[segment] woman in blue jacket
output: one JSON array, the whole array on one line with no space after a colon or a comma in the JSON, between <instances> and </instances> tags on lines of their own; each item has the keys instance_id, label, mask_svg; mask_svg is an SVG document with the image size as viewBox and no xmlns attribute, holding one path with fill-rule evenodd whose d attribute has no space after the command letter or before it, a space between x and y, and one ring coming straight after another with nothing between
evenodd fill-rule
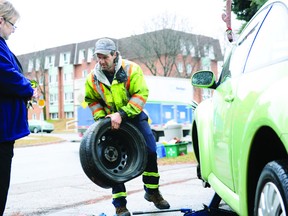
<instances>
[{"instance_id":1,"label":"woman in blue jacket","mask_svg":"<svg viewBox=\"0 0 288 216\"><path fill-rule=\"evenodd\" d=\"M19 18L19 14L15 9L11 3L5 0L0 0L0 216L4 214L10 182L11 167L15 140L29 135L27 101L31 99L34 91L28 79L23 76L21 66L14 54L10 50L6 43L10 35L15 32L16 27L15 24Z\"/></svg>"}]
</instances>

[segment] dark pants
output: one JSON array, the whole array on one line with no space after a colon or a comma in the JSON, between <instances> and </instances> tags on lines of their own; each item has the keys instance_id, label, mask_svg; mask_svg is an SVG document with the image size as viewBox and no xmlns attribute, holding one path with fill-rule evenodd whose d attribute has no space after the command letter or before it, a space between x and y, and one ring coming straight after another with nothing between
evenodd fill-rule
<instances>
[{"instance_id":1,"label":"dark pants","mask_svg":"<svg viewBox=\"0 0 288 216\"><path fill-rule=\"evenodd\" d=\"M0 216L2 216L4 213L5 208L10 184L11 169L13 154L14 145L14 141L12 142L8 142L0 143Z\"/></svg>"},{"instance_id":2,"label":"dark pants","mask_svg":"<svg viewBox=\"0 0 288 216\"><path fill-rule=\"evenodd\" d=\"M148 123L148 117L144 112L140 112L142 113L135 118L127 120L130 122L135 126L137 127L144 137L145 139L148 153L147 164L145 169L144 172L153 172L158 173L157 159L156 146L156 142L153 134L149 124ZM125 206L127 202L125 197L123 197L119 198L113 199L113 202L112 202L115 207ZM159 184L159 178L151 177L144 177L143 175L143 183L145 184L149 184L153 183L155 184ZM112 193L115 194L122 192L126 192L126 189L124 184L120 184L118 185L113 187L112 189ZM147 188L144 187L145 191L149 192Z\"/></svg>"}]
</instances>

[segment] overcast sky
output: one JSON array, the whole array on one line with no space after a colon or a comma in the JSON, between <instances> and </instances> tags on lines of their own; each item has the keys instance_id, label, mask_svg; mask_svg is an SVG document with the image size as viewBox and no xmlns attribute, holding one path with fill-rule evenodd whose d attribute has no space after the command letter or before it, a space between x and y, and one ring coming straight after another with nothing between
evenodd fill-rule
<instances>
[{"instance_id":1,"label":"overcast sky","mask_svg":"<svg viewBox=\"0 0 288 216\"><path fill-rule=\"evenodd\" d=\"M82 0L78 1L70 0L10 0L21 15L20 21L16 24L17 28L14 34L12 34L7 42L12 52L18 55L53 47L95 39L102 37L121 38L130 36L139 33L143 33L144 27L163 14L170 14L178 18L177 20L185 20L185 25L189 26L194 34L200 34L210 36L222 41L225 36L226 25L221 18L225 5L224 0L147 0L143 1L137 0L112 0L108 1L92 0ZM232 28L239 28L239 21L232 19Z\"/></svg>"}]
</instances>

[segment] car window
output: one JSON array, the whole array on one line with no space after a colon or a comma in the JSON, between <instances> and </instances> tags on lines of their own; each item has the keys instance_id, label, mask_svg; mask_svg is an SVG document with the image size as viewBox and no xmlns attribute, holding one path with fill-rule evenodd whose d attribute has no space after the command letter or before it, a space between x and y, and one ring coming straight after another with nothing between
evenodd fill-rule
<instances>
[{"instance_id":1,"label":"car window","mask_svg":"<svg viewBox=\"0 0 288 216\"><path fill-rule=\"evenodd\" d=\"M246 28L243 31L236 42L236 48L231 58L230 67L230 69L232 76L237 76L243 73L244 67L252 45L254 41L256 35L261 25L263 20L267 13L270 7L268 6L262 10L248 23Z\"/></svg>"},{"instance_id":2,"label":"car window","mask_svg":"<svg viewBox=\"0 0 288 216\"><path fill-rule=\"evenodd\" d=\"M217 84L217 86L222 83L226 81L227 79L231 77L231 75L230 68L229 68L231 56L233 52L233 47L231 51L229 54L229 55L224 63L221 73L219 80Z\"/></svg>"},{"instance_id":3,"label":"car window","mask_svg":"<svg viewBox=\"0 0 288 216\"><path fill-rule=\"evenodd\" d=\"M278 2L273 5L261 27L252 48L248 59L246 65L245 71L249 72L250 71L262 67L287 59L288 45L288 10L284 4Z\"/></svg>"}]
</instances>

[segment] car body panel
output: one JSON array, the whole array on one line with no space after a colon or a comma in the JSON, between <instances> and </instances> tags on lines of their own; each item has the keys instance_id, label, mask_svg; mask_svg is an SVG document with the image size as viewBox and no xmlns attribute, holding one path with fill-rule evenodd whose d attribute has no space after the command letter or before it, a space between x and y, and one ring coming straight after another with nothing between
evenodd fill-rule
<instances>
[{"instance_id":1,"label":"car body panel","mask_svg":"<svg viewBox=\"0 0 288 216\"><path fill-rule=\"evenodd\" d=\"M34 133L34 132L38 133L39 132L43 132L52 133L50 132L54 131L54 126L53 124L46 121L38 120L28 120L29 128L30 132Z\"/></svg>"},{"instance_id":2,"label":"car body panel","mask_svg":"<svg viewBox=\"0 0 288 216\"><path fill-rule=\"evenodd\" d=\"M193 139L193 147L198 143L196 148L201 172L201 179L208 183L225 202L236 212L240 215L248 215L249 197L253 198L249 189L254 188L257 177L264 165L260 164L256 166L260 170L255 170L255 174L249 168L258 163L258 156L263 163L272 159L276 160L278 155L287 154L288 146L287 138L288 130L287 124L288 120L288 102L287 98L288 86L288 30L279 31L281 27L288 29L288 1L268 1L250 21L234 45L223 66L223 70L215 88L211 85L201 84L195 87L214 89L212 97L200 103L195 111L192 130L192 134L196 134L197 141ZM269 158L263 158L259 149L267 147L265 140L257 141L262 131L268 131L280 140L278 144L284 146L278 149L286 151L278 154L273 152ZM273 43L268 42L275 38ZM277 31L273 32L274 27Z\"/></svg>"}]
</instances>

